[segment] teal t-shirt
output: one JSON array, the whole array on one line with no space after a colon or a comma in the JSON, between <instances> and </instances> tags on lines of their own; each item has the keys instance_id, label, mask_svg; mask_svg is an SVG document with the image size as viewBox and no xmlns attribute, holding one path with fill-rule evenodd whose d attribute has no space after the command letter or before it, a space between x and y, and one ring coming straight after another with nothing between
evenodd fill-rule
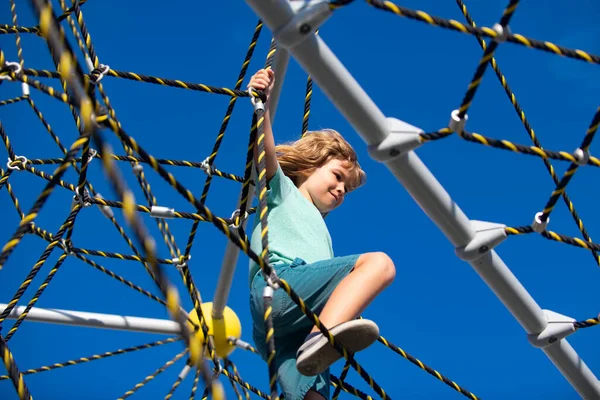
<instances>
[{"instance_id":1,"label":"teal t-shirt","mask_svg":"<svg viewBox=\"0 0 600 400\"><path fill-rule=\"evenodd\" d=\"M309 263L333 258L333 252L330 234L320 212L309 200L304 197L294 184L291 179L285 176L279 164L276 172L269 182L267 193L268 219L269 261L272 266L278 264L291 263L298 257ZM262 244L260 218L260 209L254 216L254 225L251 236L250 249L260 256L263 249ZM250 259L249 275L250 284L260 268L254 261Z\"/></svg>"}]
</instances>

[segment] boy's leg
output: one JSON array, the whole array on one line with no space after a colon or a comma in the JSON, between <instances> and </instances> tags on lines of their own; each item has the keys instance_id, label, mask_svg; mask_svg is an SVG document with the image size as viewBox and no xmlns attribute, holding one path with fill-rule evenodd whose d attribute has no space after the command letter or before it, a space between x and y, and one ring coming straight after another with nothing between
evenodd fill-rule
<instances>
[{"instance_id":1,"label":"boy's leg","mask_svg":"<svg viewBox=\"0 0 600 400\"><path fill-rule=\"evenodd\" d=\"M332 292L319 315L319 320L339 342L349 351L353 353L363 350L372 344L379 335L379 330L376 324L372 321L356 319L380 292L391 284L395 276L395 268L390 258L383 253L367 253L358 257L352 271L342 279ZM296 366L299 372L309 376L318 374L339 359L341 355L320 332L317 327L313 326L312 330L298 350Z\"/></svg>"},{"instance_id":2,"label":"boy's leg","mask_svg":"<svg viewBox=\"0 0 600 400\"><path fill-rule=\"evenodd\" d=\"M358 259L352 272L342 280L333 292L319 315L319 319L328 329L335 326L358 317L380 292L391 284L395 276L395 268L391 259L385 253L376 252L362 254ZM318 328L314 326L311 332L319 332Z\"/></svg>"}]
</instances>

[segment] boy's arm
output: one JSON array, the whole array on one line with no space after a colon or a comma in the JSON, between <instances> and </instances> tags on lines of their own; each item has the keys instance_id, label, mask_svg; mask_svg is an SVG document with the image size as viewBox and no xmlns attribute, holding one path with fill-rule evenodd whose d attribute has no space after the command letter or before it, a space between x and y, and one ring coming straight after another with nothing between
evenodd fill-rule
<instances>
[{"instance_id":1,"label":"boy's arm","mask_svg":"<svg viewBox=\"0 0 600 400\"><path fill-rule=\"evenodd\" d=\"M267 97L267 101L265 104L265 109L263 125L264 143L266 170L266 177L269 181L275 174L278 167L278 163L275 150L275 145L271 122L268 97L274 82L274 72L271 68L267 70L261 70L256 73L251 80L250 85L256 89L266 89ZM259 171L259 154L258 150L260 137L258 137L254 147L254 158L255 168Z\"/></svg>"}]
</instances>

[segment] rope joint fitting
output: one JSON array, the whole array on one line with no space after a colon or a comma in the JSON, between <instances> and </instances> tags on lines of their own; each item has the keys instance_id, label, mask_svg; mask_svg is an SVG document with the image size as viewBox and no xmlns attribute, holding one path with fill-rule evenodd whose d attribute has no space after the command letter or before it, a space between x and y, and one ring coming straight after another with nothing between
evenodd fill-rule
<instances>
[{"instance_id":1,"label":"rope joint fitting","mask_svg":"<svg viewBox=\"0 0 600 400\"><path fill-rule=\"evenodd\" d=\"M283 26L275 32L273 34L274 39L284 47L289 48L295 47L316 31L333 13L329 6L329 2L326 1L298 2L303 4L299 5L297 10L295 10L295 15Z\"/></svg>"},{"instance_id":2,"label":"rope joint fitting","mask_svg":"<svg viewBox=\"0 0 600 400\"><path fill-rule=\"evenodd\" d=\"M530 344L537 348L545 348L557 342L575 332L576 330L574 323L575 319L566 316L549 310L543 310L548 323L544 329L540 333L528 335L528 340Z\"/></svg>"},{"instance_id":3,"label":"rope joint fitting","mask_svg":"<svg viewBox=\"0 0 600 400\"><path fill-rule=\"evenodd\" d=\"M461 259L465 261L472 261L477 259L486 254L506 239L507 235L505 229L505 225L483 221L473 220L470 221L472 226L475 231L475 235L470 242L463 246L457 247L455 250L456 255Z\"/></svg>"},{"instance_id":4,"label":"rope joint fitting","mask_svg":"<svg viewBox=\"0 0 600 400\"><path fill-rule=\"evenodd\" d=\"M388 125L388 134L381 143L369 146L368 151L371 157L375 160L381 162L387 162L401 155L418 147L422 144L420 138L420 134L424 132L421 129L400 120L393 118L386 118Z\"/></svg>"}]
</instances>

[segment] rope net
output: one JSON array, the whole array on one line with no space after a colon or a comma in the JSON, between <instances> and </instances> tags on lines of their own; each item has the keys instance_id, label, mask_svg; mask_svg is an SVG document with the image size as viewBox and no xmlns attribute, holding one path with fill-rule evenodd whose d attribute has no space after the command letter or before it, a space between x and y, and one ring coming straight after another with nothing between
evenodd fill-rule
<instances>
[{"instance_id":1,"label":"rope net","mask_svg":"<svg viewBox=\"0 0 600 400\"><path fill-rule=\"evenodd\" d=\"M11 381L20 399L33 398L26 383L28 376L179 342L183 342L183 350L123 394L121 399L131 396L180 360L185 360L185 371L193 370L193 375L179 374L165 398L171 398L186 378L193 380L190 396L224 398L223 381L228 381L237 398L279 398L275 370L272 364L277 348L271 333L266 339L271 356L268 361L269 389L245 382L232 359L217 357L212 338L203 347L193 334L201 329L206 337L209 329L202 313L202 300L189 265L201 223L214 227L258 264L277 290L283 290L321 330L344 357L345 363L339 376L332 376L333 398L337 398L342 391L363 399L372 398L346 381L350 368L354 369L380 398L391 396L358 361L340 345L288 284L277 277L267 260L268 243L267 230L263 229L263 252L257 255L250 250L243 223L257 209L251 206L251 188L256 187L260 204L265 208L264 157L259 157L258 180L252 181L252 156L255 145L263 155L263 112L259 107L253 112L243 172L220 170L215 164L237 100L261 102L261 93L242 90L263 26L261 20L257 23L234 87L229 88L116 70L100 62L83 16L84 0L70 4L61 0L57 10L47 0L35 0L32 7L39 22L36 26L20 26L15 1L10 0L12 22L0 25L0 34L14 36L18 59L10 61L0 49L0 78L3 86L20 86L22 94L0 100L3 110L20 103L26 103L32 112L27 118L36 118L63 155L55 158L30 158L23 148L13 148L12 135L0 121L0 136L9 161L0 170L0 190L8 194L20 221L0 251L0 270L4 267L11 256L30 236L45 244L43 251L0 315L0 355L7 372L0 380ZM600 107L595 112L577 152L549 150L542 147L493 55L502 41L595 64L600 63L598 56L510 32L506 29L519 3L515 0L509 2L498 24L493 27L477 27L461 0L456 1L467 23L440 18L387 1L366 0L375 8L409 19L474 36L484 52L451 124L436 131L419 134L421 144L454 136L476 144L541 158L555 186L533 225L505 227L505 235L539 234L543 238L588 250L596 263L600 266L600 244L593 242L565 189L580 166L600 167L600 160L588 153L600 121ZM11 349L11 340L66 260L75 260L83 266L87 265L164 307L181 332L178 336L23 370ZM228 97L229 102L210 155L201 161L156 158L122 126L103 86L109 79L134 81ZM466 131L462 125L486 71L492 68L533 143L521 144ZM105 218L124 240L126 251L116 252L105 249L81 246L75 233L78 220L95 210L94 218ZM239 208L228 217L216 215L205 205L213 182L220 179L242 184ZM74 138L55 131L34 100L39 93L63 103L69 108L79 134ZM22 35L36 36L47 43L55 70L38 69L25 66ZM160 206L148 179L147 171L157 174L191 206L194 212ZM476 395L381 336L377 341L465 397L479 399ZM73 199L62 223L54 231L44 225L43 212L50 213L49 199L57 190L66 190ZM582 238L547 230L545 225L560 199L565 202ZM26 173L42 181L44 188L25 210L13 186ZM143 287L106 267L112 260L125 260L145 269L149 284ZM206 176L202 190L189 190L172 170L176 167L203 171ZM114 195L103 197L89 178L89 168L95 162L100 162ZM177 243L166 219L185 219L192 224L185 247ZM313 81L309 75L306 84L301 134L308 132ZM171 257L159 258L155 241L145 222L152 219ZM138 202L117 164L133 172L144 201ZM29 301L24 294L35 289L32 282L47 263L54 264ZM188 297L199 317L195 323L182 308L182 297ZM573 322L573 330L599 325L598 316ZM272 40L264 66L270 69L277 53L276 43ZM13 324L6 327L6 320L19 304L27 305ZM252 353L257 351L242 339L229 339L232 345ZM564 161L570 164L563 176L557 175L552 161ZM330 10L338 10L352 1L331 1ZM272 331L271 315L265 314L267 332ZM264 229L268 223L265 212L260 219ZM90 257L105 258L104 265ZM117 218L121 213L126 226ZM268 297L265 309L271 309Z\"/></svg>"}]
</instances>

